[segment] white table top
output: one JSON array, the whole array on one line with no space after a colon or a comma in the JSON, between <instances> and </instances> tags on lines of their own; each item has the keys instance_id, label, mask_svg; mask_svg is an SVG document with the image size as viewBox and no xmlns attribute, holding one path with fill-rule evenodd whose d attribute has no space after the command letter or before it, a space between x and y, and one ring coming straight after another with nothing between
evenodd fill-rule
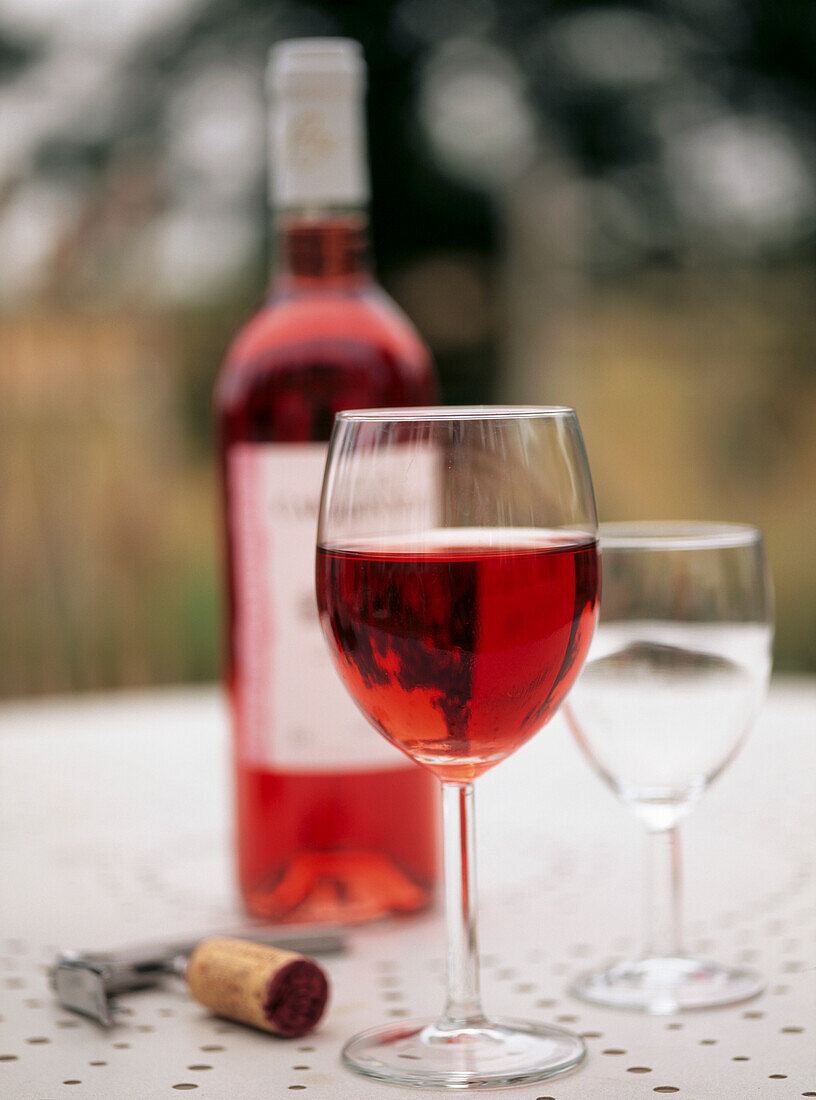
<instances>
[{"instance_id":1,"label":"white table top","mask_svg":"<svg viewBox=\"0 0 816 1100\"><path fill-rule=\"evenodd\" d=\"M109 1032L56 1006L43 973L58 947L99 948L217 930L237 923L229 856L228 754L225 715L217 692L202 688L5 706L0 718L0 1097L44 1100L66 1096L99 1100L149 1100L188 1091L216 1100L264 1100L304 1093L313 1100L364 1100L409 1094L350 1075L338 1063L341 1044L354 1030L395 1017L427 1015L441 1008L443 940L440 915L353 931L347 954L326 961L334 989L329 1010L319 1030L305 1040L279 1040L213 1018L188 998L180 984L126 996L130 1015ZM746 1005L661 1019L592 1007L570 999L564 988L572 972L636 948L639 936L641 828L581 760L560 719L477 785L483 991L487 1012L561 1023L587 1036L587 1065L566 1079L499 1091L522 1100L619 1100L672 1092L697 1100L816 1096L816 682L787 680L777 684L742 754L685 824L687 941L691 947L723 962L748 962L768 976L767 993Z\"/></svg>"}]
</instances>

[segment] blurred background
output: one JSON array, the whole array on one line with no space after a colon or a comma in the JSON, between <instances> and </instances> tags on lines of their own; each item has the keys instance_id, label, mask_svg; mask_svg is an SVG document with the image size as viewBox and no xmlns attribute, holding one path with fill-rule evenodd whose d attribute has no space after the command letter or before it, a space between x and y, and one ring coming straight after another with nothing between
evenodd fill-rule
<instances>
[{"instance_id":1,"label":"blurred background","mask_svg":"<svg viewBox=\"0 0 816 1100\"><path fill-rule=\"evenodd\" d=\"M766 530L778 600L777 670L816 672L816 365L816 86L816 10L810 0L678 0L610 4L525 0L375 0L342 3L243 0L0 0L0 697L212 679L219 669L219 567L210 393L228 339L263 297L270 264L263 71L268 45L291 36L347 34L363 42L370 68L369 110L374 240L380 278L424 333L438 359L446 401L567 402L580 410L602 518L715 518L755 522Z\"/></svg>"}]
</instances>

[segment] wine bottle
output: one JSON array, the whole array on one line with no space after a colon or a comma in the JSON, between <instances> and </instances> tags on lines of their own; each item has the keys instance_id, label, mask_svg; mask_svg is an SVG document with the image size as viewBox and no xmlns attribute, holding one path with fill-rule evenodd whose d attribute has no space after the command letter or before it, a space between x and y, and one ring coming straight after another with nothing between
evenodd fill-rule
<instances>
[{"instance_id":1,"label":"wine bottle","mask_svg":"<svg viewBox=\"0 0 816 1100\"><path fill-rule=\"evenodd\" d=\"M272 203L275 217L276 259L268 300L235 337L218 377L214 403L220 441L226 541L226 683L233 735L238 877L245 906L252 915L269 921L352 922L419 910L429 902L436 873L436 798L432 777L375 734L350 701L332 664L319 628L314 589L316 520L327 444L335 413L346 408L424 405L436 400L436 377L429 353L413 328L373 278L367 256L367 174L364 119L365 65L359 44L346 38L285 40L270 53Z\"/></svg>"}]
</instances>

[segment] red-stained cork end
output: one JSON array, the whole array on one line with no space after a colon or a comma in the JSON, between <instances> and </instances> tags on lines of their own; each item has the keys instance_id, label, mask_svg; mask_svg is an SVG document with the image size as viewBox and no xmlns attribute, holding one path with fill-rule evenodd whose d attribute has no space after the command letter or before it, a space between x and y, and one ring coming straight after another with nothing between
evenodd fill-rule
<instances>
[{"instance_id":1,"label":"red-stained cork end","mask_svg":"<svg viewBox=\"0 0 816 1100\"><path fill-rule=\"evenodd\" d=\"M278 970L269 980L263 1002L264 1015L281 1035L289 1037L302 1036L316 1026L324 1012L328 997L328 983L325 975L318 965L308 958L302 958L292 962Z\"/></svg>"},{"instance_id":2,"label":"red-stained cork end","mask_svg":"<svg viewBox=\"0 0 816 1100\"><path fill-rule=\"evenodd\" d=\"M326 1007L329 989L327 977L317 963L305 956L260 944L235 939L213 939L199 944L190 957L186 973L187 984L194 998L215 1013L284 1037L303 1036L318 1024Z\"/></svg>"}]
</instances>

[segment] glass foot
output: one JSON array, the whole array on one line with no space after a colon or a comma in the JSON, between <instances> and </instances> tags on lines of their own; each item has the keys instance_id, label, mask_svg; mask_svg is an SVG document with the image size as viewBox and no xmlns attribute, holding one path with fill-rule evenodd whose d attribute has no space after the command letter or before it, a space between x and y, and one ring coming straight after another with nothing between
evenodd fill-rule
<instances>
[{"instance_id":1,"label":"glass foot","mask_svg":"<svg viewBox=\"0 0 816 1100\"><path fill-rule=\"evenodd\" d=\"M580 975L569 990L574 996L593 1003L648 1012L654 1014L669 1014L683 1010L719 1006L745 1001L761 993L765 986L764 980L754 972L742 969L734 969L704 960L684 957L655 957L627 961L605 970Z\"/></svg>"},{"instance_id":2,"label":"glass foot","mask_svg":"<svg viewBox=\"0 0 816 1100\"><path fill-rule=\"evenodd\" d=\"M459 1089L493 1088L541 1080L563 1074L577 1067L585 1059L586 1049L582 1039L562 1029L521 1021L506 1019L449 1031L429 1021L407 1021L370 1029L357 1035L346 1044L342 1056L345 1065L357 1072L379 1080L407 1086Z\"/></svg>"}]
</instances>

